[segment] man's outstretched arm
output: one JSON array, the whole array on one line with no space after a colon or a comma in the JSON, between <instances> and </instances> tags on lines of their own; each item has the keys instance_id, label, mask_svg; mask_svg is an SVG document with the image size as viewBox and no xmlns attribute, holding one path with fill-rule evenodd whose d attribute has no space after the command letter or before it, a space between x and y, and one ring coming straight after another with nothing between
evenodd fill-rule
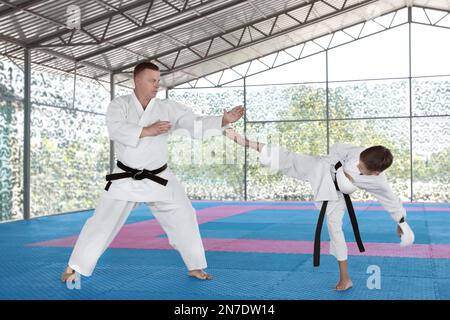
<instances>
[{"instance_id":1,"label":"man's outstretched arm","mask_svg":"<svg viewBox=\"0 0 450 320\"><path fill-rule=\"evenodd\" d=\"M187 106L174 101L168 101L169 113L170 120L173 124L173 133L188 136L195 139L202 139L214 136L222 135L224 127L239 120L244 115L244 108L241 106L236 106L230 111L224 111L223 116L201 116L196 114Z\"/></svg>"}]
</instances>

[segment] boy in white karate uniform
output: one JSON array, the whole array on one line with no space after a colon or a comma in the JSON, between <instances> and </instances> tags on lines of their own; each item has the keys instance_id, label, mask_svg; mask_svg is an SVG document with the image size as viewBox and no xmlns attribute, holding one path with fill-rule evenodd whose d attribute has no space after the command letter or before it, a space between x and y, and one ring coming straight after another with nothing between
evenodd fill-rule
<instances>
[{"instance_id":1,"label":"boy in white karate uniform","mask_svg":"<svg viewBox=\"0 0 450 320\"><path fill-rule=\"evenodd\" d=\"M179 252L188 270L189 276L204 280L211 279L211 275L202 270L207 267L206 260L195 211L186 195L184 188L166 165L169 157L167 140L170 133L177 133L199 139L214 136L222 136L224 127L240 119L244 111L243 106L238 106L229 111L224 111L223 116L197 116L190 108L169 99L161 100L156 98L160 80L159 67L149 61L137 65L134 70L135 89L132 94L118 97L111 102L106 112L106 122L110 139L114 141L117 163L112 174L107 176L108 182L92 217L87 220L79 236L65 271L61 277L61 282L74 281L77 272L85 276L91 275L100 257L120 230L132 209L139 203L146 203L166 233L170 244Z\"/></svg>"},{"instance_id":2,"label":"boy in white karate uniform","mask_svg":"<svg viewBox=\"0 0 450 320\"><path fill-rule=\"evenodd\" d=\"M352 282L348 274L347 253L347 248L342 227L342 222L346 207L343 192L347 194L352 192L359 188L365 190L374 196L389 213L391 217L397 224L397 234L402 239L401 246L411 245L414 240L414 234L405 221L406 213L401 201L392 191L383 171L392 165L393 157L389 149L382 146L374 146L369 148L359 147L348 144L336 144L331 147L329 155L325 156L314 156L291 152L282 147L251 141L230 128L225 130L225 135L240 145L260 151L260 163L284 174L310 183L314 192L314 198L317 208L321 208L324 201L329 201L325 212L327 219L327 225L330 237L330 252L338 261L340 273L340 279L335 289L340 291L352 288ZM334 175L339 182L340 191L337 190L333 179ZM334 165L340 161L343 166L336 170Z\"/></svg>"}]
</instances>

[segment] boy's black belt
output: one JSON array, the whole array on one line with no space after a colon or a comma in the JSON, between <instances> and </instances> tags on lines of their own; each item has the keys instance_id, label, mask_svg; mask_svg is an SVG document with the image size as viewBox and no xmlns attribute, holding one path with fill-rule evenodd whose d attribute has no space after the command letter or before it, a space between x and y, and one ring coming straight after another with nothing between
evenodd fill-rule
<instances>
[{"instance_id":1,"label":"boy's black belt","mask_svg":"<svg viewBox=\"0 0 450 320\"><path fill-rule=\"evenodd\" d=\"M328 201L323 201L316 228L315 235L314 245L313 262L314 267L320 266L320 244L321 232L327 206ZM350 196L347 194L343 194L346 204L352 226L357 244L360 252L364 252L365 250L360 236L359 229L355 213ZM341 162L338 162L335 166L336 171L342 166ZM336 190L340 191L336 180L335 178L334 182Z\"/></svg>"},{"instance_id":2,"label":"boy's black belt","mask_svg":"<svg viewBox=\"0 0 450 320\"><path fill-rule=\"evenodd\" d=\"M121 162L117 160L117 166L121 169L125 171L125 172L109 174L105 177L108 182L106 186L105 185L105 190L108 191L111 184L113 180L117 180L127 178L131 178L135 180L142 180L146 178L151 180L164 186L166 186L168 180L167 180L156 175L162 172L167 168L167 164L166 164L159 168L155 170L145 170L147 169L139 170L128 167Z\"/></svg>"}]
</instances>

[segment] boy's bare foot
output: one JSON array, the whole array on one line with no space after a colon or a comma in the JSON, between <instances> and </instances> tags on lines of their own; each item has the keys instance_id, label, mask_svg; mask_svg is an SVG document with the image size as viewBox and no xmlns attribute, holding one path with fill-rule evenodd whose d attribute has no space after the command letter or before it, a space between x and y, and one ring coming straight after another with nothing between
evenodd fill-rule
<instances>
[{"instance_id":1,"label":"boy's bare foot","mask_svg":"<svg viewBox=\"0 0 450 320\"><path fill-rule=\"evenodd\" d=\"M209 274L200 269L196 269L198 270L190 270L188 273L188 274L190 277L194 277L201 280L211 280L212 278L213 277Z\"/></svg>"},{"instance_id":2,"label":"boy's bare foot","mask_svg":"<svg viewBox=\"0 0 450 320\"><path fill-rule=\"evenodd\" d=\"M75 270L74 270L68 266L67 267L63 273L62 273L61 277L61 281L62 283L66 283L67 281L71 282L75 280L76 278L76 274Z\"/></svg>"},{"instance_id":3,"label":"boy's bare foot","mask_svg":"<svg viewBox=\"0 0 450 320\"><path fill-rule=\"evenodd\" d=\"M334 290L337 291L344 291L349 289L352 288L353 285L351 280L349 279L345 280L340 280L336 286Z\"/></svg>"}]
</instances>

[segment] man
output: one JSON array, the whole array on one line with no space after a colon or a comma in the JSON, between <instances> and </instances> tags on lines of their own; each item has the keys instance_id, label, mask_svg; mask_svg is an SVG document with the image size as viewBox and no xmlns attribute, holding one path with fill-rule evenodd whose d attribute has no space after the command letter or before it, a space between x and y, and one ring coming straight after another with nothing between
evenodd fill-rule
<instances>
[{"instance_id":1,"label":"man","mask_svg":"<svg viewBox=\"0 0 450 320\"><path fill-rule=\"evenodd\" d=\"M107 176L108 182L92 217L88 219L82 230L74 248L67 267L61 278L61 282L74 281L77 272L85 276L91 275L99 258L115 237L125 222L130 212L138 203L143 202L147 204L167 235L169 242L180 254L188 270L189 276L204 280L212 279L211 275L202 270L207 267L204 249L200 235L195 211L186 195L183 187L166 165L168 158L168 148L167 141L169 133L176 131L198 139L222 135L223 127L240 119L244 111L243 106L238 106L220 116L201 117L193 113L188 107L168 99L160 100L156 98L160 81L159 67L149 62L144 62L137 65L134 70L135 89L131 95L121 96L111 101L106 114L106 121L109 135L114 144L117 160L117 165L112 174Z\"/></svg>"}]
</instances>

